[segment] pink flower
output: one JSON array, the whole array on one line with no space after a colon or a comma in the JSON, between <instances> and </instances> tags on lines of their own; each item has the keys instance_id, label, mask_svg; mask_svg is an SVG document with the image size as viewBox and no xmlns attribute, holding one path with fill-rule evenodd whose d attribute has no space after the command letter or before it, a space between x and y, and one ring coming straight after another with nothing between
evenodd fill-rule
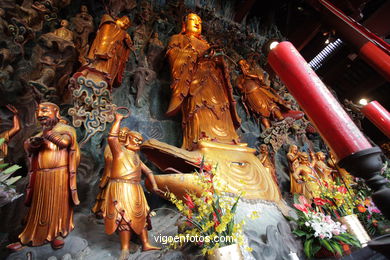
<instances>
[{"instance_id":1,"label":"pink flower","mask_svg":"<svg viewBox=\"0 0 390 260\"><path fill-rule=\"evenodd\" d=\"M347 193L347 188L346 190L345 186L340 186L336 189L343 194Z\"/></svg>"},{"instance_id":2,"label":"pink flower","mask_svg":"<svg viewBox=\"0 0 390 260\"><path fill-rule=\"evenodd\" d=\"M340 234L340 231L336 229L332 231L333 234L337 236L338 235Z\"/></svg>"},{"instance_id":3,"label":"pink flower","mask_svg":"<svg viewBox=\"0 0 390 260\"><path fill-rule=\"evenodd\" d=\"M305 213L308 213L308 209L303 205L299 204L293 204L295 208L296 208L301 211Z\"/></svg>"},{"instance_id":4,"label":"pink flower","mask_svg":"<svg viewBox=\"0 0 390 260\"><path fill-rule=\"evenodd\" d=\"M324 234L320 234L319 237L322 239L324 239L325 235Z\"/></svg>"},{"instance_id":5,"label":"pink flower","mask_svg":"<svg viewBox=\"0 0 390 260\"><path fill-rule=\"evenodd\" d=\"M328 215L324 217L324 222L328 223L329 224L332 222L331 217Z\"/></svg>"},{"instance_id":6,"label":"pink flower","mask_svg":"<svg viewBox=\"0 0 390 260\"><path fill-rule=\"evenodd\" d=\"M378 208L374 207L372 207L371 210L371 212L376 213L381 213L381 212Z\"/></svg>"},{"instance_id":7,"label":"pink flower","mask_svg":"<svg viewBox=\"0 0 390 260\"><path fill-rule=\"evenodd\" d=\"M300 198L298 199L300 203L306 207L312 208L311 207L311 205L307 202L306 198L302 195L298 197Z\"/></svg>"}]
</instances>

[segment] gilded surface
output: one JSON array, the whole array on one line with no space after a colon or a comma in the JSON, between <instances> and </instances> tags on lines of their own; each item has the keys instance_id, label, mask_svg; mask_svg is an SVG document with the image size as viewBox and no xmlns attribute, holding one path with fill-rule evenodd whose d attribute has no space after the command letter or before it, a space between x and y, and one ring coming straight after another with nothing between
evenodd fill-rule
<instances>
[{"instance_id":1,"label":"gilded surface","mask_svg":"<svg viewBox=\"0 0 390 260\"><path fill-rule=\"evenodd\" d=\"M39 119L44 126L44 131L25 141L25 148L29 156L30 164L30 181L27 190L26 199L25 203L30 207L25 228L19 237L22 244L30 244L37 246L50 242L60 236L64 237L74 228L73 219L73 210L72 205L79 205L76 186L76 169L79 163L80 157L80 153L77 142L76 132L74 128L61 122L55 123L54 127L50 129L50 119L59 118L58 107L51 103L43 103L39 105L37 114Z\"/></svg>"},{"instance_id":2,"label":"gilded surface","mask_svg":"<svg viewBox=\"0 0 390 260\"><path fill-rule=\"evenodd\" d=\"M302 194L303 192L303 185L298 179L294 178L294 173L297 168L298 168L299 164L299 154L298 147L295 145L290 145L289 150L287 154L287 158L289 163L290 181L290 191L293 195L295 193Z\"/></svg>"},{"instance_id":3,"label":"gilded surface","mask_svg":"<svg viewBox=\"0 0 390 260\"><path fill-rule=\"evenodd\" d=\"M210 46L208 42L201 37L201 20L196 14L189 14L183 32L172 36L168 45L168 49L167 54L171 70L172 82L171 86L172 92L172 96L167 113L168 116L175 115L181 108L182 114L183 142L182 148L189 150L195 149L195 145L200 139L205 138L219 142L231 144L238 143L239 138L235 131L235 127L239 126L239 119L235 109L235 103L232 97L232 91L228 74L222 58L214 55L210 51Z\"/></svg>"}]
</instances>

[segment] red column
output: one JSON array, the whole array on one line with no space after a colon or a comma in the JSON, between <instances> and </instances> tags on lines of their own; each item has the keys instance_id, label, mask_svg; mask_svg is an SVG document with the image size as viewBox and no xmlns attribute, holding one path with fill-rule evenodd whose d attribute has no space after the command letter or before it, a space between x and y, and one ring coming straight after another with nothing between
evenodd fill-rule
<instances>
[{"instance_id":1,"label":"red column","mask_svg":"<svg viewBox=\"0 0 390 260\"><path fill-rule=\"evenodd\" d=\"M390 81L390 56L370 41L366 43L360 48L359 53L364 60L374 68L388 81Z\"/></svg>"},{"instance_id":2,"label":"red column","mask_svg":"<svg viewBox=\"0 0 390 260\"><path fill-rule=\"evenodd\" d=\"M362 113L375 125L388 137L390 138L390 114L381 104L376 101L373 101L368 104L364 106L361 110Z\"/></svg>"},{"instance_id":3,"label":"red column","mask_svg":"<svg viewBox=\"0 0 390 260\"><path fill-rule=\"evenodd\" d=\"M335 153L339 160L343 159L347 156L362 150L367 149L372 147L364 136L338 102L296 49L290 42L281 42L275 48L271 50L268 57L268 61L272 68L285 84L300 106L315 126L322 137L328 145Z\"/></svg>"}]
</instances>

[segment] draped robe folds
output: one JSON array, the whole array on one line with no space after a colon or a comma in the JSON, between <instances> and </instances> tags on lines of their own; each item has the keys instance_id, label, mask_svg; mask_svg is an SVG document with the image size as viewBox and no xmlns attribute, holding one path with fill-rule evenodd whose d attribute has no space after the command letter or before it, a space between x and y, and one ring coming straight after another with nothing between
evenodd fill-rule
<instances>
[{"instance_id":1,"label":"draped robe folds","mask_svg":"<svg viewBox=\"0 0 390 260\"><path fill-rule=\"evenodd\" d=\"M140 184L142 171L148 169L141 161L138 154L121 146L122 153L120 161L113 161L113 164L119 162L121 171L114 173L111 170L110 175L102 203L101 210L102 210L105 223L105 230L107 234L111 234L117 230L121 225L121 229L126 228L126 226L130 227L138 236L146 226L147 228L147 219L149 216L149 208L141 184Z\"/></svg>"},{"instance_id":2,"label":"draped robe folds","mask_svg":"<svg viewBox=\"0 0 390 260\"><path fill-rule=\"evenodd\" d=\"M297 193L298 194L303 194L303 185L302 183L298 183L293 176L294 171L297 169L300 164L298 158L294 159L297 155L292 153L288 153L287 155L289 163L290 175L290 192L293 194Z\"/></svg>"},{"instance_id":3,"label":"draped robe folds","mask_svg":"<svg viewBox=\"0 0 390 260\"><path fill-rule=\"evenodd\" d=\"M74 227L73 218L73 205L78 205L79 203L76 186L76 169L80 160L80 154L75 129L70 126L59 123L52 129L53 133L70 136L71 141L68 147L61 147L51 141L45 140L45 143L34 152L27 140L25 146L29 156L30 165L29 180L25 202L30 208L27 217L27 222L23 232L19 235L20 243L35 246L39 246L54 239L59 236L66 237ZM37 136L43 136L41 131Z\"/></svg>"},{"instance_id":4,"label":"draped robe folds","mask_svg":"<svg viewBox=\"0 0 390 260\"><path fill-rule=\"evenodd\" d=\"M93 61L87 66L101 72L103 72L110 81L110 86L115 82L119 84L122 82L122 75L126 65L127 60L128 60L132 43L131 39L128 33L117 25L112 17L108 15L104 15L101 22L99 29L88 54L87 58Z\"/></svg>"},{"instance_id":5,"label":"draped robe folds","mask_svg":"<svg viewBox=\"0 0 390 260\"><path fill-rule=\"evenodd\" d=\"M108 144L104 151L104 155L105 165L103 175L100 180L99 186L100 190L96 198L96 200L95 204L92 209L92 212L96 214L102 212L104 212L104 208L105 204L104 201L106 196L107 190L106 188L109 180L111 170L112 162L112 154Z\"/></svg>"},{"instance_id":6,"label":"draped robe folds","mask_svg":"<svg viewBox=\"0 0 390 260\"><path fill-rule=\"evenodd\" d=\"M210 46L205 40L183 34L177 34L172 37L168 46L167 57L168 55L171 70L172 80L171 88L172 92L172 96L168 110L166 113L169 116L175 115L181 108L182 114L183 142L182 148L192 150L197 142L204 137L221 143L232 144L239 142L239 138L234 129L240 125L240 120L237 114L230 84L230 79L225 67L212 59L204 57L204 53L208 50Z\"/></svg>"}]
</instances>

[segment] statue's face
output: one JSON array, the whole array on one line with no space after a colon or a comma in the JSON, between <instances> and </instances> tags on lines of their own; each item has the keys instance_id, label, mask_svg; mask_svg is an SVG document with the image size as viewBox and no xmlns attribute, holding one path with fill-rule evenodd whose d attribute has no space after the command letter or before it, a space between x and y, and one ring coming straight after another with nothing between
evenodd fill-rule
<instances>
[{"instance_id":1,"label":"statue's face","mask_svg":"<svg viewBox=\"0 0 390 260\"><path fill-rule=\"evenodd\" d=\"M124 30L126 30L130 27L131 23L129 18L126 16L121 17L120 19L116 20L116 24L121 28Z\"/></svg>"},{"instance_id":2,"label":"statue's face","mask_svg":"<svg viewBox=\"0 0 390 260\"><path fill-rule=\"evenodd\" d=\"M87 6L83 5L82 5L80 9L81 12L86 13L88 12L88 10Z\"/></svg>"},{"instance_id":3,"label":"statue's face","mask_svg":"<svg viewBox=\"0 0 390 260\"><path fill-rule=\"evenodd\" d=\"M261 153L265 153L269 150L268 149L266 145L261 145L260 147L260 151Z\"/></svg>"},{"instance_id":4,"label":"statue's face","mask_svg":"<svg viewBox=\"0 0 390 260\"><path fill-rule=\"evenodd\" d=\"M321 152L318 152L317 154L317 158L322 161L325 160L325 154Z\"/></svg>"},{"instance_id":5,"label":"statue's face","mask_svg":"<svg viewBox=\"0 0 390 260\"><path fill-rule=\"evenodd\" d=\"M141 145L143 141L142 135L136 132L129 132L127 136L127 140L125 145L127 149L134 151L139 151Z\"/></svg>"},{"instance_id":6,"label":"statue's face","mask_svg":"<svg viewBox=\"0 0 390 260\"><path fill-rule=\"evenodd\" d=\"M119 132L118 137L119 142L124 143L126 142L127 136L129 132L129 129L127 128L121 128Z\"/></svg>"},{"instance_id":7,"label":"statue's face","mask_svg":"<svg viewBox=\"0 0 390 260\"><path fill-rule=\"evenodd\" d=\"M291 152L295 154L296 152L297 154L298 150L297 146L293 145L291 148Z\"/></svg>"},{"instance_id":8,"label":"statue's face","mask_svg":"<svg viewBox=\"0 0 390 260\"><path fill-rule=\"evenodd\" d=\"M68 27L69 23L67 20L61 20L61 26L64 27Z\"/></svg>"},{"instance_id":9,"label":"statue's face","mask_svg":"<svg viewBox=\"0 0 390 260\"><path fill-rule=\"evenodd\" d=\"M39 104L39 105L36 111L37 120L44 126L48 124L49 124L49 122L56 120L57 108L48 104Z\"/></svg>"},{"instance_id":10,"label":"statue's face","mask_svg":"<svg viewBox=\"0 0 390 260\"><path fill-rule=\"evenodd\" d=\"M240 66L242 71L244 74L248 72L249 72L250 67L248 63L244 60L240 60L239 63Z\"/></svg>"},{"instance_id":11,"label":"statue's face","mask_svg":"<svg viewBox=\"0 0 390 260\"><path fill-rule=\"evenodd\" d=\"M200 17L195 14L192 13L187 16L185 24L185 32L190 34L199 35L200 35L202 30L202 26L201 24L202 22Z\"/></svg>"}]
</instances>

